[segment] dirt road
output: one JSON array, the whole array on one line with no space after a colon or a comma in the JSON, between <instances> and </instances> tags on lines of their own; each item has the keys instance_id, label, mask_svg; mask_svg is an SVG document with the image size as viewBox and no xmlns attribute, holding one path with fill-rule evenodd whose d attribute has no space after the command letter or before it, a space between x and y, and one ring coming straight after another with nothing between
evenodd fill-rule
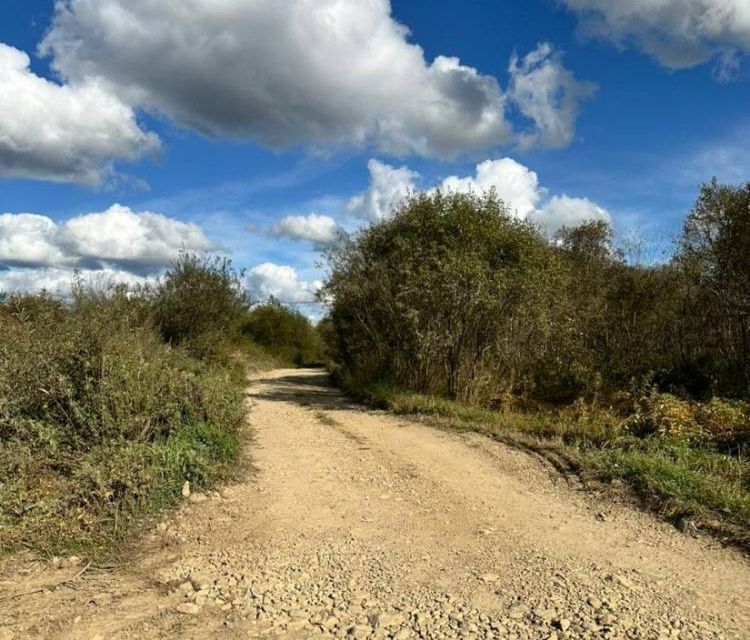
<instances>
[{"instance_id":1,"label":"dirt road","mask_svg":"<svg viewBox=\"0 0 750 640\"><path fill-rule=\"evenodd\" d=\"M119 640L185 638L199 640L267 637L436 638L750 638L750 563L740 553L684 535L645 514L602 502L573 488L534 458L478 436L447 433L399 418L353 406L328 385L320 370L288 370L266 374L249 386L255 441L248 451L253 465L241 482L213 495L192 495L180 511L136 544L132 561L113 569L90 567L84 574L74 560L57 569L30 559L10 558L0 565L0 640L35 638ZM43 592L9 598L44 586Z\"/></svg>"}]
</instances>

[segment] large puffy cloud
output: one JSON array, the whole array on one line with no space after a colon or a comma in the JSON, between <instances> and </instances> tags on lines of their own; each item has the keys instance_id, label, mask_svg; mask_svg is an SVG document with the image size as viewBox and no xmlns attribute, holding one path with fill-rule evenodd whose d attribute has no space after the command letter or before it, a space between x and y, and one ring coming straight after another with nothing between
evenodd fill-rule
<instances>
[{"instance_id":1,"label":"large puffy cloud","mask_svg":"<svg viewBox=\"0 0 750 640\"><path fill-rule=\"evenodd\" d=\"M447 157L514 141L513 129L506 116L506 98L496 79L461 63L456 57L439 56L429 62L420 47L408 41L408 30L392 18L390 0L187 0L183 2L158 2L154 0L65 0L58 3L55 20L40 49L52 55L54 68L73 86L95 78L128 103L160 111L181 124L209 134L252 138L276 148L293 145L370 144L382 152L398 155L415 154ZM521 112L541 123L526 103L540 97L522 96ZM528 75L533 69L518 68L518 76ZM538 139L544 143L549 136L542 133Z\"/></svg>"},{"instance_id":2,"label":"large puffy cloud","mask_svg":"<svg viewBox=\"0 0 750 640\"><path fill-rule=\"evenodd\" d=\"M721 72L730 72L738 62L737 55L750 53L750 3L744 0L603 0L562 0L579 15L585 32L592 35L610 39L621 45L633 42L666 67L676 69L695 66L717 55Z\"/></svg>"},{"instance_id":3,"label":"large puffy cloud","mask_svg":"<svg viewBox=\"0 0 750 640\"><path fill-rule=\"evenodd\" d=\"M511 158L504 158L493 160L487 160L477 165L474 176L449 176L435 187L444 191L481 193L494 188L500 198L521 218L525 218L534 210L544 194L544 190L540 187L537 174ZM391 215L395 207L409 194L416 191L420 175L407 167L395 168L377 160L371 159L368 164L370 175L370 183L366 190L352 197L347 206L348 211L357 215L375 220L381 220Z\"/></svg>"},{"instance_id":4,"label":"large puffy cloud","mask_svg":"<svg viewBox=\"0 0 750 640\"><path fill-rule=\"evenodd\" d=\"M0 176L33 178L57 181L69 181L91 185L99 184L112 173L112 163L116 160L134 160L159 147L158 137L140 130L133 110L107 91L96 81L83 81L75 86L58 85L34 74L29 68L30 59L24 52L0 43Z\"/></svg>"},{"instance_id":5,"label":"large puffy cloud","mask_svg":"<svg viewBox=\"0 0 750 640\"><path fill-rule=\"evenodd\" d=\"M553 51L549 44L543 42L533 51L521 59L514 55L509 66L511 81L508 91L509 95L522 113L536 125L529 133L521 134L519 140L522 147L527 148L538 146L556 148L568 145L572 140L575 133L575 125L582 101L592 96L596 90L596 84L576 80L572 73L563 66L560 54Z\"/></svg>"},{"instance_id":6,"label":"large puffy cloud","mask_svg":"<svg viewBox=\"0 0 750 640\"><path fill-rule=\"evenodd\" d=\"M323 284L319 281L309 282L302 280L296 270L290 266L266 262L251 269L248 274L248 289L255 300L265 300L272 296L282 302L289 304L315 302L316 294Z\"/></svg>"},{"instance_id":7,"label":"large puffy cloud","mask_svg":"<svg viewBox=\"0 0 750 640\"><path fill-rule=\"evenodd\" d=\"M416 184L419 174L406 167L395 168L375 159L371 159L368 163L368 168L370 176L370 185L365 191L352 197L347 204L347 210L352 214L362 217L368 217L372 220L379 220L389 216L397 205L412 192L416 190Z\"/></svg>"},{"instance_id":8,"label":"large puffy cloud","mask_svg":"<svg viewBox=\"0 0 750 640\"><path fill-rule=\"evenodd\" d=\"M126 207L115 205L103 213L91 213L70 219L61 228L62 243L71 253L83 260L93 260L101 263L125 265L133 269L148 271L161 268L176 258L181 250L200 252L217 248L198 225L178 220L154 212L135 212Z\"/></svg>"},{"instance_id":9,"label":"large puffy cloud","mask_svg":"<svg viewBox=\"0 0 750 640\"><path fill-rule=\"evenodd\" d=\"M544 195L544 190L540 187L537 174L509 157L495 160L487 160L477 165L475 175L466 177L450 176L442 181L440 188L445 191L482 193L494 189L497 194L516 215L521 218L526 218L533 212Z\"/></svg>"},{"instance_id":10,"label":"large puffy cloud","mask_svg":"<svg viewBox=\"0 0 750 640\"><path fill-rule=\"evenodd\" d=\"M12 289L25 288L58 288L57 284L69 285L75 268L86 274L98 273L107 276L118 276L121 281L138 281L145 275L157 273L178 256L181 250L200 252L216 248L199 226L150 212L135 212L126 207L115 205L104 212L84 214L58 224L46 216L31 214L1 214L0 220L0 287Z\"/></svg>"},{"instance_id":11,"label":"large puffy cloud","mask_svg":"<svg viewBox=\"0 0 750 640\"><path fill-rule=\"evenodd\" d=\"M309 241L322 246L333 244L343 236L343 231L332 217L313 213L306 215L294 215L284 217L271 228L271 234L278 238L289 238L294 240Z\"/></svg>"},{"instance_id":12,"label":"large puffy cloud","mask_svg":"<svg viewBox=\"0 0 750 640\"><path fill-rule=\"evenodd\" d=\"M564 194L555 196L540 209L533 212L530 216L530 220L552 233L562 227L575 227L584 222L601 221L609 223L612 221L609 213L604 209L587 198L576 198Z\"/></svg>"},{"instance_id":13,"label":"large puffy cloud","mask_svg":"<svg viewBox=\"0 0 750 640\"><path fill-rule=\"evenodd\" d=\"M571 197L565 194L548 197L548 190L540 185L537 174L527 167L510 158L487 160L477 165L473 175L466 176L450 175L431 188L449 192L474 193L481 194L493 190L515 216L528 220L541 227L551 235L563 226L576 226L584 222L595 220L611 221L611 216L606 210L586 198ZM394 187L401 186L406 192L415 190L419 175L405 167L397 169L376 161L371 161L369 165L371 174L369 187L362 193L350 199L350 209L354 203L356 211L377 220L392 215L393 207L386 208L386 204L398 203L401 199L388 196L398 191Z\"/></svg>"},{"instance_id":14,"label":"large puffy cloud","mask_svg":"<svg viewBox=\"0 0 750 640\"><path fill-rule=\"evenodd\" d=\"M59 226L48 217L34 214L0 214L0 265L9 266L49 266L53 265L64 266L72 264L72 257L63 249L59 240Z\"/></svg>"}]
</instances>

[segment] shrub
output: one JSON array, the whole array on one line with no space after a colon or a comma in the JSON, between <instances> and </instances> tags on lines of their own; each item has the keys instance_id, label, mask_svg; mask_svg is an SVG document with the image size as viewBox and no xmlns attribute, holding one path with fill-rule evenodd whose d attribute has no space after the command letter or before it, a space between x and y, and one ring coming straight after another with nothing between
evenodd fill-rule
<instances>
[{"instance_id":1,"label":"shrub","mask_svg":"<svg viewBox=\"0 0 750 640\"><path fill-rule=\"evenodd\" d=\"M61 445L73 449L86 449L110 439L122 438L144 442L166 437L184 422L200 418L191 402L195 395L195 381L182 370L182 356L162 343L153 331L120 314L123 304L119 293L111 298L97 302L90 300L79 308L64 308L60 303L32 301L28 298L14 299L0 321L0 331L6 338L1 344L0 373L0 434L10 438L17 437L27 440L42 432L53 435Z\"/></svg>"},{"instance_id":2,"label":"shrub","mask_svg":"<svg viewBox=\"0 0 750 640\"><path fill-rule=\"evenodd\" d=\"M694 405L687 401L681 400L670 394L659 392L656 388L652 388L637 399L636 404L636 411L629 423L632 431L640 436L651 435L667 438L690 440L699 439L702 434L700 426L696 420Z\"/></svg>"},{"instance_id":3,"label":"shrub","mask_svg":"<svg viewBox=\"0 0 750 640\"><path fill-rule=\"evenodd\" d=\"M226 344L236 340L249 305L249 299L241 284L241 273L234 270L229 260L216 257L204 257L183 253L167 272L161 281L150 291L153 317L156 326L167 343L183 346L199 357L212 357L221 353Z\"/></svg>"},{"instance_id":4,"label":"shrub","mask_svg":"<svg viewBox=\"0 0 750 640\"><path fill-rule=\"evenodd\" d=\"M556 404L604 397L649 373L661 390L704 400L714 395L749 399L750 389L750 184L734 187L713 182L703 186L671 259L641 260L636 244L630 253L620 249L609 224L598 220L562 229L551 239L518 218L493 194L416 193L395 206L389 215L331 250L324 296L332 302L327 335L331 356L362 383L384 379L424 393L441 393L455 399L483 403L495 397L499 388Z\"/></svg>"},{"instance_id":5,"label":"shrub","mask_svg":"<svg viewBox=\"0 0 750 640\"><path fill-rule=\"evenodd\" d=\"M494 192L486 195L438 193L415 195L401 204L390 217L361 232L352 242L336 247L329 256L330 275L323 294L333 300L329 342L333 355L353 378L361 381L386 380L427 394L444 394L451 398L483 402L494 397L498 388L526 387L533 382L535 364L547 355L544 350L558 274L557 263L543 236L534 227L514 217Z\"/></svg>"},{"instance_id":6,"label":"shrub","mask_svg":"<svg viewBox=\"0 0 750 640\"><path fill-rule=\"evenodd\" d=\"M247 315L241 331L283 361L300 366L318 364L324 361L324 352L322 340L316 329L307 317L271 298L267 303L255 306Z\"/></svg>"},{"instance_id":7,"label":"shrub","mask_svg":"<svg viewBox=\"0 0 750 640\"><path fill-rule=\"evenodd\" d=\"M712 398L709 402L700 406L696 418L707 434L723 447L732 448L742 448L750 444L750 406L747 402L734 401L718 398Z\"/></svg>"},{"instance_id":8,"label":"shrub","mask_svg":"<svg viewBox=\"0 0 750 640\"><path fill-rule=\"evenodd\" d=\"M225 472L237 449L239 425L243 415L242 378L234 370L220 364L198 360L182 348L165 344L149 322L151 299L121 288L95 293L77 288L69 305L44 296L11 296L0 309L0 549L14 548L21 544L48 549L105 543L113 536L120 536L140 514L162 508L178 499L185 479L203 488Z\"/></svg>"}]
</instances>

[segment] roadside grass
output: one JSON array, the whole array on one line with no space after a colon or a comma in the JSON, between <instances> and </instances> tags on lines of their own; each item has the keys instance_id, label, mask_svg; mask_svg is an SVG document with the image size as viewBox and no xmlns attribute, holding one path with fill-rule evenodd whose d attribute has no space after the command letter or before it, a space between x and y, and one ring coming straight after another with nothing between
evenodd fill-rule
<instances>
[{"instance_id":1,"label":"roadside grass","mask_svg":"<svg viewBox=\"0 0 750 640\"><path fill-rule=\"evenodd\" d=\"M27 465L22 474L16 471L14 480L4 482L0 494L4 525L0 531L0 550L7 551L28 548L48 554L81 553L94 557L107 554L117 542L122 541L143 518L174 506L180 501L183 482L189 481L193 490L203 490L230 475L239 442L235 435L206 424L187 426L163 442L143 443L114 442L98 446L81 456L72 456L64 462L39 459L39 452L34 453L36 463ZM30 458L30 452L17 448L4 450L5 456Z\"/></svg>"},{"instance_id":2,"label":"roadside grass","mask_svg":"<svg viewBox=\"0 0 750 640\"><path fill-rule=\"evenodd\" d=\"M645 433L637 428L643 421L643 415L628 415L578 404L563 409L526 412L508 409L494 410L464 404L443 398L404 391L385 384L371 384L346 389L355 397L369 404L398 414L419 416L439 427L477 432L548 457L559 469L562 458L565 472L575 472L587 483L599 486L617 481L629 487L641 503L682 528L690 523L727 541L746 547L750 546L750 464L744 447L726 452L714 439L656 429Z\"/></svg>"}]
</instances>

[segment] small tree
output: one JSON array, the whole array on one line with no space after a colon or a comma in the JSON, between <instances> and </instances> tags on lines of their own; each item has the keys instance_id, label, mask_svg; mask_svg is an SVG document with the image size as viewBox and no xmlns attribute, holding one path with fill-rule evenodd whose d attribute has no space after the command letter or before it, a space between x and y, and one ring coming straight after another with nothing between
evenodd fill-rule
<instances>
[{"instance_id":1,"label":"small tree","mask_svg":"<svg viewBox=\"0 0 750 640\"><path fill-rule=\"evenodd\" d=\"M386 378L421 391L444 393L453 398L471 399L500 392L504 386L513 386L524 373L524 363L534 359L545 342L538 334L548 329L544 322L549 298L540 292L555 285L551 272L553 256L545 240L532 226L511 216L494 192L485 195L438 193L414 195L397 208L392 218L374 224L349 243L332 251L329 256L330 274L323 295L334 301L331 314L339 360L352 375L368 379L375 377Z\"/></svg>"},{"instance_id":2,"label":"small tree","mask_svg":"<svg viewBox=\"0 0 750 640\"><path fill-rule=\"evenodd\" d=\"M154 322L165 340L170 343L182 345L202 357L217 353L223 344L237 337L249 305L249 298L242 285L242 273L234 270L229 259L182 253L153 289L152 306Z\"/></svg>"},{"instance_id":3,"label":"small tree","mask_svg":"<svg viewBox=\"0 0 750 640\"><path fill-rule=\"evenodd\" d=\"M298 366L316 364L323 362L323 345L316 329L308 318L299 312L287 307L273 297L266 303L252 307L243 326L243 333L275 355Z\"/></svg>"},{"instance_id":4,"label":"small tree","mask_svg":"<svg viewBox=\"0 0 750 640\"><path fill-rule=\"evenodd\" d=\"M689 307L695 336L700 336L700 342L695 342L693 357L703 361L710 360L719 377L718 384L730 386L735 393L750 394L750 183L737 187L722 185L715 180L703 186L695 206L685 222L681 239L678 260L691 285Z\"/></svg>"}]
</instances>

